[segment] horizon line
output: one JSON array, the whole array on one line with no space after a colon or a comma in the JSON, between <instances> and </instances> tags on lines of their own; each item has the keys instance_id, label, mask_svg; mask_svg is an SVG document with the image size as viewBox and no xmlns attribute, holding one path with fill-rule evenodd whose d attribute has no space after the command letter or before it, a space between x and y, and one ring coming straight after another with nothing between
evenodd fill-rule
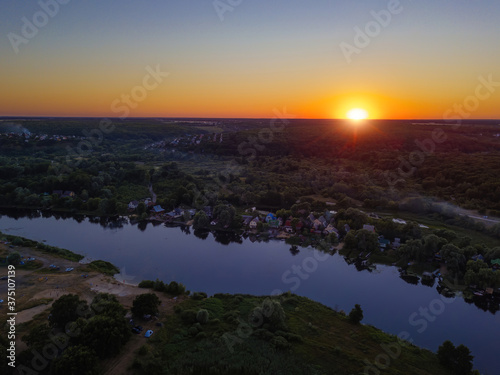
<instances>
[{"instance_id":1,"label":"horizon line","mask_svg":"<svg viewBox=\"0 0 500 375\"><path fill-rule=\"evenodd\" d=\"M19 119L35 119L44 118L67 119L69 118L74 119L111 119L123 121L134 119L152 119L197 120L271 120L274 118L266 117L200 117L196 116L192 117L180 116L167 117L159 116L146 116L128 117L122 120L120 117L98 116L79 116L73 115L65 116L57 115L53 116L47 115L36 116L32 115L27 116L15 115L10 116L8 115L1 115L0 119L10 119L14 118ZM360 121L439 121L449 123L459 120L468 122L471 121L500 121L500 118L480 118L458 119L428 118L374 118L372 119L365 119ZM346 118L284 118L288 120L313 120L330 121L353 120Z\"/></svg>"}]
</instances>

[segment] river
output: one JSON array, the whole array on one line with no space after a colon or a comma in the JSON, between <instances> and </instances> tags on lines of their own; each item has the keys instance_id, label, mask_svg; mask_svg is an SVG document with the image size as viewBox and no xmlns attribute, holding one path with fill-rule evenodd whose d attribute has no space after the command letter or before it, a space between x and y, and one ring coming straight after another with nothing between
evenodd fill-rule
<instances>
[{"instance_id":1,"label":"river","mask_svg":"<svg viewBox=\"0 0 500 375\"><path fill-rule=\"evenodd\" d=\"M26 215L0 215L0 232L21 236L70 250L91 258L109 261L121 269L120 277L126 282L137 283L145 279L160 279L166 282L174 280L183 283L190 291L204 291L208 293L244 293L262 295L288 290L337 309L349 312L357 302L364 311L363 323L373 325L392 334L404 333L417 345L435 351L442 342L449 339L456 345L463 344L470 348L475 357L474 366L484 374L498 374L500 359L497 352L500 335L500 313L485 311L459 297L447 298L438 293L435 286L415 285L402 280L396 267L377 265L374 271L358 271L354 265L348 265L342 256L325 254L313 249L299 248L300 252L294 256L289 250L290 246L281 241L260 242L225 234L193 234L189 228L129 224L127 220L116 223L81 217L65 217L30 213ZM375 358L366 358L372 362Z\"/></svg>"}]
</instances>

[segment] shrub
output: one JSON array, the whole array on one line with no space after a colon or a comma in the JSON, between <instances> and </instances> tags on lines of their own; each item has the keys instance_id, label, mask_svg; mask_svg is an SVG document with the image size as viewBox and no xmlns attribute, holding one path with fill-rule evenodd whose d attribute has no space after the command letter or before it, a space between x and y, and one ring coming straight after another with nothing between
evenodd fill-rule
<instances>
[{"instance_id":1,"label":"shrub","mask_svg":"<svg viewBox=\"0 0 500 375\"><path fill-rule=\"evenodd\" d=\"M349 314L349 320L354 324L359 324L363 318L363 312L359 304L355 304L355 306L351 311Z\"/></svg>"},{"instance_id":2,"label":"shrub","mask_svg":"<svg viewBox=\"0 0 500 375\"><path fill-rule=\"evenodd\" d=\"M186 323L194 323L197 321L196 316L197 318L197 313L195 310L189 309L190 310L185 310L181 312L180 316L182 320Z\"/></svg>"},{"instance_id":3,"label":"shrub","mask_svg":"<svg viewBox=\"0 0 500 375\"><path fill-rule=\"evenodd\" d=\"M152 289L154 286L154 281L148 280L144 280L140 282L138 286L140 288L147 288Z\"/></svg>"},{"instance_id":4,"label":"shrub","mask_svg":"<svg viewBox=\"0 0 500 375\"><path fill-rule=\"evenodd\" d=\"M199 331L198 330L195 326L191 326L188 330L188 334L194 337L195 336L197 335Z\"/></svg>"},{"instance_id":5,"label":"shrub","mask_svg":"<svg viewBox=\"0 0 500 375\"><path fill-rule=\"evenodd\" d=\"M198 322L202 324L206 324L208 322L209 318L209 314L207 310L205 309L200 309L197 313L196 318Z\"/></svg>"},{"instance_id":6,"label":"shrub","mask_svg":"<svg viewBox=\"0 0 500 375\"><path fill-rule=\"evenodd\" d=\"M194 292L192 296L192 299L197 300L201 300L205 298L207 298L207 294L203 292Z\"/></svg>"}]
</instances>

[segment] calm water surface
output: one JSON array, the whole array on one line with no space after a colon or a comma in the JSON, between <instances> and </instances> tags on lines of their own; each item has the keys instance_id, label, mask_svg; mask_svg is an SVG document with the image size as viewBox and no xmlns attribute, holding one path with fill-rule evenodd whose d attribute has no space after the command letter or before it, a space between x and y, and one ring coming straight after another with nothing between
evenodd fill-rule
<instances>
[{"instance_id":1,"label":"calm water surface","mask_svg":"<svg viewBox=\"0 0 500 375\"><path fill-rule=\"evenodd\" d=\"M460 297L454 299L446 298L437 292L436 285L432 287L410 284L401 279L397 268L378 265L373 272L359 271L338 255L326 255L315 250L302 248L296 256L292 255L289 250L290 246L281 241L257 242L239 238L237 242L232 242L224 235L205 234L206 240L194 235L189 229L169 228L162 225L141 227L125 223L120 224L92 222L90 218L24 217L15 218L4 214L0 219L0 232L21 236L71 250L94 259L106 260L118 266L128 282L137 283L144 279L160 279L166 282L174 280L183 283L190 291L204 291L209 294L220 293L244 293L267 296L277 290L288 291L307 297L331 307L349 312L356 303L360 304L364 312L364 323L373 325L393 334L406 332L415 344L435 351L442 342L449 339L456 345L462 343L470 348L475 357L474 366L485 374L498 374L500 366L498 351L500 339L500 312L495 315L466 302Z\"/></svg>"}]
</instances>

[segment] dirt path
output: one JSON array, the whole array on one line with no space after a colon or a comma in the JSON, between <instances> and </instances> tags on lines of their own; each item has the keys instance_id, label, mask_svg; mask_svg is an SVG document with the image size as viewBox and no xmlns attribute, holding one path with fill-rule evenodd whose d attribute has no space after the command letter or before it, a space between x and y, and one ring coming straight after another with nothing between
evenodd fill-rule
<instances>
[{"instance_id":1,"label":"dirt path","mask_svg":"<svg viewBox=\"0 0 500 375\"><path fill-rule=\"evenodd\" d=\"M89 270L86 265L55 257L49 254L45 254L29 248L17 248L10 250L4 245L0 243L0 251L18 251L22 256L35 258L44 264L41 270L17 270L16 275L17 292L16 297L16 306L19 310L17 317L17 324L30 321L39 314L45 312L48 316L48 310L60 296L71 293L76 294L90 303L94 296L99 293L109 293L115 295L120 303L128 310L132 307L133 301L137 295L151 292L150 290L138 288L137 286L123 283L113 278ZM158 332L162 327L156 326L157 322L164 321L170 315L174 313L173 307L187 297L175 299L158 292L154 292L160 298L159 319L150 321L135 321L144 328L140 335L134 334L118 356L102 362L104 373L113 375L132 374L130 369L137 351L149 340L143 336L148 329ZM68 267L74 267L72 272L56 271L50 271L47 267L51 264L56 264L63 270ZM0 285L0 299L5 299L8 285L3 281ZM0 311L0 319L5 319L6 308ZM20 339L18 343L20 349L26 349L25 345ZM22 337L26 332L19 330L17 336ZM22 309L37 303L42 303L30 308Z\"/></svg>"},{"instance_id":2,"label":"dirt path","mask_svg":"<svg viewBox=\"0 0 500 375\"><path fill-rule=\"evenodd\" d=\"M107 375L116 375L131 374L135 373L131 369L136 353L143 345L147 344L148 339L143 336L147 330L153 330L156 334L159 330L164 328L156 326L156 323L166 319L167 316L174 313L173 308L174 306L186 297L176 300L172 299L160 293L154 292L160 298L161 302L159 310L159 319L147 322L138 320L134 323L143 327L143 331L139 334L134 334L118 356L107 360L104 364L104 373ZM133 299L127 298L123 299L118 300L123 304L129 303L131 304ZM142 293L150 291L142 290Z\"/></svg>"}]
</instances>

